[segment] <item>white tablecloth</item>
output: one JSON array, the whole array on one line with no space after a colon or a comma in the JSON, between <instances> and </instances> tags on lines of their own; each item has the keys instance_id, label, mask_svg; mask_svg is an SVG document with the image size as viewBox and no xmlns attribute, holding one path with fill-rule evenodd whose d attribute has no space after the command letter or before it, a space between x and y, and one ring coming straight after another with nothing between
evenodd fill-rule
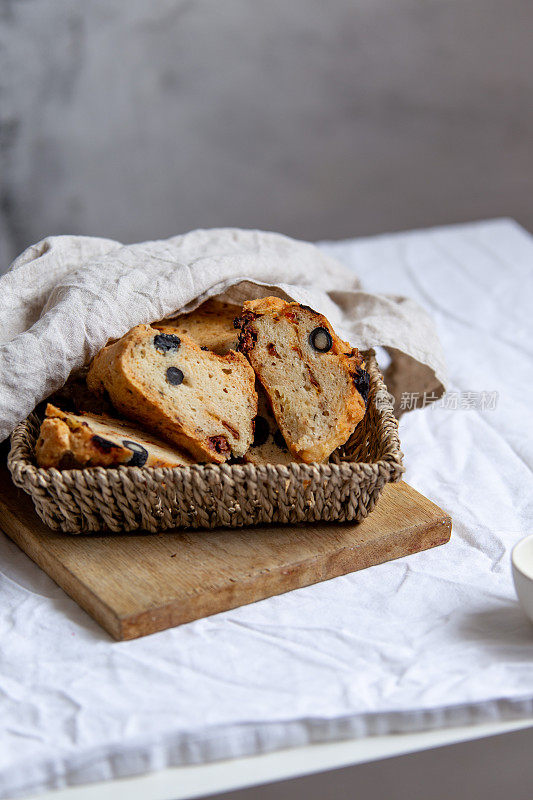
<instances>
[{"instance_id":1,"label":"white tablecloth","mask_svg":"<svg viewBox=\"0 0 533 800\"><path fill-rule=\"evenodd\" d=\"M326 244L325 248L357 271L369 289L414 297L434 315L448 360L452 388L445 402L403 415L400 429L409 482L452 514L454 525L451 544L131 642L115 643L7 538L0 536L0 798L22 795L67 785L136 774L170 765L201 762L323 740L420 729L533 713L533 631L515 601L508 554L514 542L532 531L532 485L533 433L530 392L533 382L533 239L513 222L504 220Z\"/></svg>"}]
</instances>

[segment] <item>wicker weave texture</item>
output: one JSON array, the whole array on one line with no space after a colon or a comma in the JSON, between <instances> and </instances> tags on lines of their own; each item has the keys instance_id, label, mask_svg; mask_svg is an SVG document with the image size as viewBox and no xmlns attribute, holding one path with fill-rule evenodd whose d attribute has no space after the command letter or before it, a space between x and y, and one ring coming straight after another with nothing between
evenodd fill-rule
<instances>
[{"instance_id":1,"label":"wicker weave texture","mask_svg":"<svg viewBox=\"0 0 533 800\"><path fill-rule=\"evenodd\" d=\"M8 464L14 483L32 497L38 515L51 528L73 533L107 530L116 532L142 529L151 532L180 527L197 528L236 527L260 524L330 521L360 521L372 510L385 484L399 479L404 470L392 400L383 382L372 350L366 356L370 382L369 400L366 414L347 444L333 454L329 463L276 465L196 465L189 467L161 468L131 467L60 470L35 467L34 450L39 430L40 420L35 413L18 425L12 435Z\"/></svg>"}]
</instances>

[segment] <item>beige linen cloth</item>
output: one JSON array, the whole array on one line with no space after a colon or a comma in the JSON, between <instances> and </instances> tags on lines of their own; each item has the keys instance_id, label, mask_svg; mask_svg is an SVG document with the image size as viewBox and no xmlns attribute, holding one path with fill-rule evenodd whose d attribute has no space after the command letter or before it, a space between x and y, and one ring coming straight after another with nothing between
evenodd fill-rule
<instances>
[{"instance_id":1,"label":"beige linen cloth","mask_svg":"<svg viewBox=\"0 0 533 800\"><path fill-rule=\"evenodd\" d=\"M325 314L341 337L361 349L378 346L386 347L394 358L388 373L392 393L434 391L438 397L443 391L446 377L443 353L431 319L417 304L406 298L369 294L361 288L358 277L315 246L274 233L235 229L195 230L166 240L126 245L107 239L78 236L53 236L30 247L19 256L0 280L0 441L4 440L35 406L64 384L70 375L89 361L110 339L120 337L137 324L148 323L192 309L214 294L235 301L274 294L301 302Z\"/></svg>"}]
</instances>

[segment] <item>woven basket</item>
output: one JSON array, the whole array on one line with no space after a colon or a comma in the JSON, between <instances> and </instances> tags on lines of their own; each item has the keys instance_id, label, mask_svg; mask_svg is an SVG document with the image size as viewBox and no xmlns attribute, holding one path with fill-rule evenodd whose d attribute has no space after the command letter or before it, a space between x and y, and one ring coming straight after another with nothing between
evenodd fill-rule
<instances>
[{"instance_id":1,"label":"woven basket","mask_svg":"<svg viewBox=\"0 0 533 800\"><path fill-rule=\"evenodd\" d=\"M107 530L117 532L141 529L152 532L179 527L197 528L232 527L270 523L287 523L329 521L360 521L372 510L385 484L399 479L404 471L392 402L380 375L373 351L365 355L371 383L366 415L346 445L334 452L328 464L253 465L199 465L169 468L129 467L60 470L39 468L34 465L34 448L41 422L35 412L17 427L12 435L8 464L14 483L32 497L38 515L51 528L73 533Z\"/></svg>"}]
</instances>

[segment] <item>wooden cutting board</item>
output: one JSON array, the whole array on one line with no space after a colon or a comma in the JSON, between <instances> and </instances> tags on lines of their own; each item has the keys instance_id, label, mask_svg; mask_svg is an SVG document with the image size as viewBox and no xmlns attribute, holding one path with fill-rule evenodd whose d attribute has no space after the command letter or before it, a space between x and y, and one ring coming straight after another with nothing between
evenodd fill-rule
<instances>
[{"instance_id":1,"label":"wooden cutting board","mask_svg":"<svg viewBox=\"0 0 533 800\"><path fill-rule=\"evenodd\" d=\"M132 639L311 584L424 550L448 542L451 532L451 519L446 513L405 483L387 485L373 513L360 524L324 524L181 532L72 535L52 531L36 516L30 498L12 484L6 466L0 467L0 528L117 640Z\"/></svg>"}]
</instances>

